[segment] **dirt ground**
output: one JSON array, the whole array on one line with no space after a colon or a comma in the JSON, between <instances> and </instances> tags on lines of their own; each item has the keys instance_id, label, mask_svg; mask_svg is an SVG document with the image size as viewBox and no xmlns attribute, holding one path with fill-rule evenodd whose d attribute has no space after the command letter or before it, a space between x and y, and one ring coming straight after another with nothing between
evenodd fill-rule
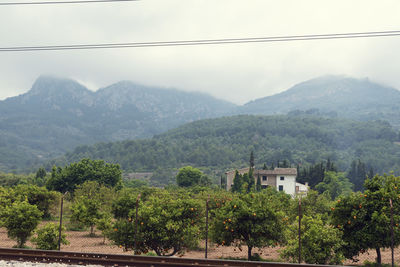
<instances>
[{"instance_id":1,"label":"dirt ground","mask_svg":"<svg viewBox=\"0 0 400 267\"><path fill-rule=\"evenodd\" d=\"M131 255L133 251L125 252L120 247L113 245L108 239L103 245L103 237L99 234L95 237L89 237L87 232L67 231L67 240L71 243L68 245L63 245L61 249L65 251L88 252L98 253L121 254ZM209 245L208 254L208 258L213 259L233 257L238 258L247 258L247 247L243 247L242 252L238 248L230 247L217 247L213 244ZM280 247L275 248L253 249L253 253L258 253L262 258L271 260L272 261L280 261L279 254ZM0 227L0 247L11 247L17 243L7 237L6 229ZM345 265L361 264L366 260L371 261L375 261L376 254L374 250L372 250L360 255L358 264L350 261L345 262ZM203 249L198 249L200 250L186 252L182 257L189 258L204 258L205 251L204 250L204 244L202 244ZM391 263L391 254L390 249L382 250L382 262L389 264ZM395 248L395 260L396 264L400 264L400 248ZM26 246L35 247L29 241Z\"/></svg>"}]
</instances>

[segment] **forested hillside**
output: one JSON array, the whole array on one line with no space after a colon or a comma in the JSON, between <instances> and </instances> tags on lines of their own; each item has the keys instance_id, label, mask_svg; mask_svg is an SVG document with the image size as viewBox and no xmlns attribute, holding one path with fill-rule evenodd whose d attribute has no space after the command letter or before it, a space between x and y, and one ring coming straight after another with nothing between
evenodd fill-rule
<instances>
[{"instance_id":1,"label":"forested hillside","mask_svg":"<svg viewBox=\"0 0 400 267\"><path fill-rule=\"evenodd\" d=\"M107 141L113 141L149 137L186 123L200 119L214 117L224 114L235 107L235 105L200 93L190 93L172 89L144 86L125 81L117 83L94 92L73 80L43 76L38 78L30 90L25 94L0 101L0 171L11 171L31 166L60 155L79 145Z\"/></svg>"},{"instance_id":2,"label":"forested hillside","mask_svg":"<svg viewBox=\"0 0 400 267\"><path fill-rule=\"evenodd\" d=\"M295 111L319 110L319 112L329 116L342 117L364 121L369 120L386 120L392 124L395 128L400 129L400 91L396 89L365 79L359 79L343 76L323 76L317 78L302 82L281 93L275 95L257 99L238 108L242 114L260 114L264 115L277 114L284 114Z\"/></svg>"},{"instance_id":3,"label":"forested hillside","mask_svg":"<svg viewBox=\"0 0 400 267\"><path fill-rule=\"evenodd\" d=\"M250 152L254 151L257 165L261 167L264 163L270 165L280 160L288 160L292 165L303 164L313 164L322 160L331 159L343 171L347 170L353 160L360 159L379 173L393 171L400 174L400 146L394 142L398 140L398 133L386 122L378 121L362 122L340 119L288 115L266 116L239 115L237 116L203 120L190 123L149 139L104 143L88 146L77 147L73 152L66 154L64 158L57 160L57 164L72 162L87 157L95 159L102 159L120 164L125 171L152 171L165 168L176 168L186 165L192 165L198 167L208 167L214 170L224 171L229 169L247 166Z\"/></svg>"}]
</instances>

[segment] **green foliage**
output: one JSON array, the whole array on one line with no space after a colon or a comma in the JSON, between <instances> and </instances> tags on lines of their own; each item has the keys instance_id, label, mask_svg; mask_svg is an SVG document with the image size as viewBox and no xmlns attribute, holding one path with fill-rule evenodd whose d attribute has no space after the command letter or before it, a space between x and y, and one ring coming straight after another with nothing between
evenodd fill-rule
<instances>
[{"instance_id":1,"label":"green foliage","mask_svg":"<svg viewBox=\"0 0 400 267\"><path fill-rule=\"evenodd\" d=\"M136 196L129 194L124 194L121 196L113 203L112 210L114 217L118 219L123 218L128 219L131 213L131 211L135 209L137 204L137 196Z\"/></svg>"},{"instance_id":2,"label":"green foliage","mask_svg":"<svg viewBox=\"0 0 400 267\"><path fill-rule=\"evenodd\" d=\"M212 225L210 231L213 242L219 245L228 246L232 244L239 247L245 244L248 248L248 259L251 259L251 252L253 248L259 248L269 246L274 246L278 242L283 241L283 229L284 213L277 211L278 203L278 199L268 194L266 190L259 193L253 193L240 195L236 195L233 199L228 201L225 205L215 211L215 217L212 221Z\"/></svg>"},{"instance_id":3,"label":"green foliage","mask_svg":"<svg viewBox=\"0 0 400 267\"><path fill-rule=\"evenodd\" d=\"M92 146L83 146L76 148L73 152L66 155L67 162L73 162L89 156L94 159L101 159L121 164L122 168L127 171L149 171L159 169L181 168L183 166L190 165L198 168L203 167L209 167L215 170L233 169L249 165L249 154L252 150L257 157L254 162L255 166L285 160L289 163L296 164L301 162L304 167L314 165L323 160L325 168L328 159L336 162L337 170L348 171L352 159L359 158L378 173L393 170L400 174L400 166L398 162L398 156L400 152L400 146L393 143L393 133L396 133L388 123L380 121L357 122L338 118L334 119L320 118L313 116L247 116L243 115L230 117L197 121L180 127L150 139L97 144ZM313 186L322 181L325 169L320 176L315 176L316 181L310 181ZM170 183L168 179L158 181L164 184Z\"/></svg>"},{"instance_id":4,"label":"green foliage","mask_svg":"<svg viewBox=\"0 0 400 267\"><path fill-rule=\"evenodd\" d=\"M21 184L27 184L31 183L34 177L31 175L18 174L10 173L1 173L0 171L0 186L8 187L12 187Z\"/></svg>"},{"instance_id":5,"label":"green foliage","mask_svg":"<svg viewBox=\"0 0 400 267\"><path fill-rule=\"evenodd\" d=\"M94 227L97 221L101 218L102 214L100 211L101 203L94 199L82 196L76 199L75 200L71 208L71 221L73 222L80 223L86 226L90 227L90 235L93 236L95 235L94 231Z\"/></svg>"},{"instance_id":6,"label":"green foliage","mask_svg":"<svg viewBox=\"0 0 400 267\"><path fill-rule=\"evenodd\" d=\"M43 214L35 205L31 205L26 201L21 202L16 200L15 202L5 208L1 213L3 223L2 224L7 230L8 237L12 238L17 240L17 247L22 248L26 242L38 225L40 221Z\"/></svg>"},{"instance_id":7,"label":"green foliage","mask_svg":"<svg viewBox=\"0 0 400 267\"><path fill-rule=\"evenodd\" d=\"M201 223L204 218L202 203L195 199L190 198L185 194L176 195L167 193L159 196L152 196L140 207L139 212L140 224L139 222L140 244L139 250L145 253L150 250L154 250L159 256L171 256L177 253L183 254L185 249L196 247L201 237Z\"/></svg>"},{"instance_id":8,"label":"green foliage","mask_svg":"<svg viewBox=\"0 0 400 267\"><path fill-rule=\"evenodd\" d=\"M30 204L36 206L43 214L43 218L48 219L51 217L51 212L59 202L60 198L60 193L54 191L50 191L43 187L39 187L35 185L18 185L11 189L12 191L12 196L14 200L24 201L23 200L27 199Z\"/></svg>"},{"instance_id":9,"label":"green foliage","mask_svg":"<svg viewBox=\"0 0 400 267\"><path fill-rule=\"evenodd\" d=\"M357 191L363 191L363 185L365 181L368 177L371 178L374 176L373 170L371 167L368 172L367 170L367 166L360 159L358 160L353 160L351 164L350 168L347 174L348 179L354 184L354 190Z\"/></svg>"},{"instance_id":10,"label":"green foliage","mask_svg":"<svg viewBox=\"0 0 400 267\"><path fill-rule=\"evenodd\" d=\"M99 183L96 181L87 181L82 184L77 186L73 193L74 199L78 199L82 197L94 200L102 205L98 208L102 212L110 213L112 208L112 204L116 196L116 192L115 188L111 188Z\"/></svg>"},{"instance_id":11,"label":"green foliage","mask_svg":"<svg viewBox=\"0 0 400 267\"><path fill-rule=\"evenodd\" d=\"M313 165L302 167L298 167L298 173L297 180L302 183L308 182L311 187L313 188L318 184L324 181L325 175L328 172L337 172L336 166L331 162L330 158L327 158L329 159L325 162L322 161Z\"/></svg>"},{"instance_id":12,"label":"green foliage","mask_svg":"<svg viewBox=\"0 0 400 267\"><path fill-rule=\"evenodd\" d=\"M103 244L105 244L105 238L111 234L112 230L112 218L111 214L107 213L103 213L99 220L98 218L96 222L96 228L102 232L103 238Z\"/></svg>"},{"instance_id":13,"label":"green foliage","mask_svg":"<svg viewBox=\"0 0 400 267\"><path fill-rule=\"evenodd\" d=\"M203 183L207 183L207 179L202 178L203 174L199 169L191 167L192 166L187 166L180 169L176 177L176 181L179 186L184 187L188 187L201 184Z\"/></svg>"},{"instance_id":14,"label":"green foliage","mask_svg":"<svg viewBox=\"0 0 400 267\"><path fill-rule=\"evenodd\" d=\"M394 220L397 223L400 219L400 200L399 196L400 184L400 177L386 174L382 176L377 175L370 179L366 180L364 186L366 189L364 193L354 193L346 197L340 198L337 202L332 213L332 223L343 232L343 239L346 243L344 247L344 255L348 258L353 258L363 251L370 249L375 249L377 253L377 263L381 263L380 249L390 247L391 243L390 226L390 210L389 199L393 200ZM395 246L400 245L400 230L397 224L394 230L394 236Z\"/></svg>"},{"instance_id":15,"label":"green foliage","mask_svg":"<svg viewBox=\"0 0 400 267\"><path fill-rule=\"evenodd\" d=\"M40 167L37 171L33 180L33 183L36 185L41 186L45 186L46 182L46 178L47 174L46 170L42 167Z\"/></svg>"},{"instance_id":16,"label":"green foliage","mask_svg":"<svg viewBox=\"0 0 400 267\"><path fill-rule=\"evenodd\" d=\"M36 231L36 236L35 236L31 239L32 243L36 244L36 248L38 249L47 250L57 250L58 248L59 236L59 225L57 225L53 223L48 223ZM66 238L66 234L64 233L65 229L66 228L62 227L61 238L61 244L67 245L69 243Z\"/></svg>"},{"instance_id":17,"label":"green foliage","mask_svg":"<svg viewBox=\"0 0 400 267\"><path fill-rule=\"evenodd\" d=\"M302 214L309 216L321 216L321 218L324 222L328 222L330 218L331 208L333 204L329 197L325 194L318 194L318 192L313 190L309 190L306 196L301 196L301 208ZM290 212L287 212L292 216L291 218L292 222L298 214L298 198L297 200L292 202L292 208Z\"/></svg>"},{"instance_id":18,"label":"green foliage","mask_svg":"<svg viewBox=\"0 0 400 267\"><path fill-rule=\"evenodd\" d=\"M121 183L121 172L120 168L118 164L105 163L103 160L97 160L83 159L80 161L75 163L71 163L70 165L63 168L58 167L53 167L51 178L47 182L47 187L52 190L55 190L61 192L72 192L75 190L76 186L82 184L86 181L96 181L101 184L113 187Z\"/></svg>"},{"instance_id":19,"label":"green foliage","mask_svg":"<svg viewBox=\"0 0 400 267\"><path fill-rule=\"evenodd\" d=\"M353 184L349 182L348 178L346 178L344 173L339 173L331 171L330 171L325 172L325 173L323 181L319 183L315 186L316 190L320 193L324 193L326 194L333 200L340 196L341 195L347 195L351 193L352 191Z\"/></svg>"},{"instance_id":20,"label":"green foliage","mask_svg":"<svg viewBox=\"0 0 400 267\"><path fill-rule=\"evenodd\" d=\"M115 221L113 225L112 226L112 230L108 233L107 237L111 240L117 245L124 249L126 251L133 249L135 241L135 228L133 223L132 220L122 219L118 219L120 220Z\"/></svg>"},{"instance_id":21,"label":"green foliage","mask_svg":"<svg viewBox=\"0 0 400 267\"><path fill-rule=\"evenodd\" d=\"M138 179L124 179L122 182L123 186L131 188L139 188L149 186L149 183L146 181L145 181Z\"/></svg>"},{"instance_id":22,"label":"green foliage","mask_svg":"<svg viewBox=\"0 0 400 267\"><path fill-rule=\"evenodd\" d=\"M315 216L303 216L301 223L301 257L303 262L310 264L323 264L336 265L341 264L344 259L341 249L343 244L342 237L342 233L337 229L327 224L325 224L319 215ZM298 234L298 223L296 222L288 228L288 242L284 249L281 252L281 257L292 262L298 262L299 249Z\"/></svg>"}]
</instances>

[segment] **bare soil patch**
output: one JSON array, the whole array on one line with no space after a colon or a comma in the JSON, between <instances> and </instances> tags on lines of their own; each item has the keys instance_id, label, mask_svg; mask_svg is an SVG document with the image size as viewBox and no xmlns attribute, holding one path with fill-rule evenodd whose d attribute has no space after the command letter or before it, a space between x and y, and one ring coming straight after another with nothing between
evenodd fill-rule
<instances>
[{"instance_id":1,"label":"bare soil patch","mask_svg":"<svg viewBox=\"0 0 400 267\"><path fill-rule=\"evenodd\" d=\"M61 249L65 251L85 252L132 255L132 251L123 251L123 249L117 246L112 244L112 242L106 239L105 243L103 243L103 238L98 231L96 237L90 237L87 232L71 231L67 231L67 240L71 243L68 245L62 245ZM241 258L245 259L247 256L247 247L243 247L242 250L234 247L219 246L219 247L209 243L208 258L212 259L227 258ZM253 249L253 253L258 253L263 258L272 261L282 261L279 256L280 247L273 248ZM361 264L367 260L372 262L375 260L376 254L374 250L371 250L359 256L359 262L355 263L346 260L345 265ZM7 233L5 228L0 228L0 247L12 247L16 245L15 241L8 238ZM182 257L189 258L205 258L204 243L200 245L200 249L186 252ZM382 262L389 264L391 263L391 252L389 248L382 251ZM400 265L400 248L395 248L395 263ZM32 243L28 242L27 246L34 248Z\"/></svg>"}]
</instances>

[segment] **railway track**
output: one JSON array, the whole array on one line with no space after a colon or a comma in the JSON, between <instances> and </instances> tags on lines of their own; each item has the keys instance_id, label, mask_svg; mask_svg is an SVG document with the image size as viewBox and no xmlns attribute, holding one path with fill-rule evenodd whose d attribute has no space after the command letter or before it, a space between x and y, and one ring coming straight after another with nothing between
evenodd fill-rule
<instances>
[{"instance_id":1,"label":"railway track","mask_svg":"<svg viewBox=\"0 0 400 267\"><path fill-rule=\"evenodd\" d=\"M163 257L137 256L110 254L87 253L40 250L14 249L5 248L0 248L0 260L11 260L37 262L48 263L58 263L84 265L91 264L107 266L121 266L144 267L165 267L169 266L186 267L192 266L201 267L219 267L223 266L244 267L296 267L300 266L305 267L311 267L325 266L323 265L292 264L286 263L253 262L245 261L219 260L209 259L193 259L185 258Z\"/></svg>"}]
</instances>

